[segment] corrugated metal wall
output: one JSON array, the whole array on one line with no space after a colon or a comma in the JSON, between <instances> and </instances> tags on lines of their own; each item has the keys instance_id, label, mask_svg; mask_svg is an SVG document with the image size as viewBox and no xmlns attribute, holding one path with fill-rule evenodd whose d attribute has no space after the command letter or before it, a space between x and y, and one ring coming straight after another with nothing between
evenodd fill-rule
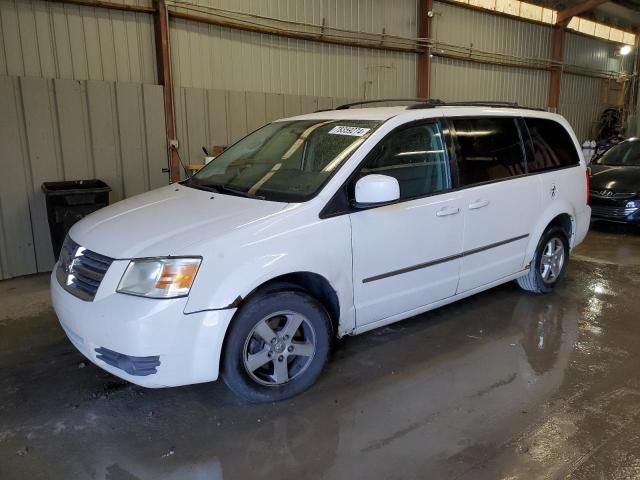
<instances>
[{"instance_id":1,"label":"corrugated metal wall","mask_svg":"<svg viewBox=\"0 0 640 480\"><path fill-rule=\"evenodd\" d=\"M45 180L101 177L114 187L113 201L163 184L168 180L161 170L166 164L162 87L157 84L152 16L38 0L0 0L0 140L5 147L0 193L0 279L49 269L53 263L40 184ZM414 54L379 51L289 39L172 19L170 24L178 138L184 162L198 162L202 157L200 146L228 144L271 119L329 107L356 98L415 96L416 59ZM319 24L362 31L415 37L417 0L198 0L199 4L290 20ZM433 33L437 41L522 57L548 58L550 47L550 28L436 1ZM537 107L546 106L549 73L545 71L490 65L433 57L432 96L446 100L485 99L506 100ZM601 80L566 73L563 77L560 110L574 126L581 139L589 137L604 104ZM618 71L621 62L612 43L568 33L565 60L586 68ZM129 4L151 6L153 0L119 0Z\"/></svg>"},{"instance_id":2,"label":"corrugated metal wall","mask_svg":"<svg viewBox=\"0 0 640 480\"><path fill-rule=\"evenodd\" d=\"M318 43L236 30L177 19L171 21L172 61L174 84L178 86L315 96L362 98L377 98L393 96L414 96L416 72L415 55L410 53L382 51ZM371 0L331 0L317 1L281 0L236 2L211 0L198 3L234 10L308 23L321 24L323 17L329 26L376 33L399 34L409 36L416 36L416 0L375 1Z\"/></svg>"},{"instance_id":3,"label":"corrugated metal wall","mask_svg":"<svg viewBox=\"0 0 640 480\"><path fill-rule=\"evenodd\" d=\"M167 164L162 86L154 85L5 76L0 77L0 142L3 146L3 171L0 177L0 279L50 270L53 260L43 194L39 186L45 181L102 178L113 188L112 201L167 184L167 175L161 172Z\"/></svg>"},{"instance_id":4,"label":"corrugated metal wall","mask_svg":"<svg viewBox=\"0 0 640 480\"><path fill-rule=\"evenodd\" d=\"M605 80L577 75L563 74L561 82L561 93L559 111L569 122L574 129L578 138L581 142L588 139L594 139L596 134L597 123L601 113L608 106L603 100L603 83L607 81Z\"/></svg>"},{"instance_id":5,"label":"corrugated metal wall","mask_svg":"<svg viewBox=\"0 0 640 480\"><path fill-rule=\"evenodd\" d=\"M387 34L394 34L405 35L411 31L413 36L417 30L416 12L417 8L417 0L242 0L189 0L193 4L291 21L319 24L326 18L326 25L338 28L380 33L384 27Z\"/></svg>"},{"instance_id":6,"label":"corrugated metal wall","mask_svg":"<svg viewBox=\"0 0 640 480\"><path fill-rule=\"evenodd\" d=\"M0 0L0 75L29 76L83 80L98 80L149 83L156 83L157 79L152 16L148 14L125 12L35 0Z\"/></svg>"},{"instance_id":7,"label":"corrugated metal wall","mask_svg":"<svg viewBox=\"0 0 640 480\"><path fill-rule=\"evenodd\" d=\"M432 65L432 76L431 97L452 101L469 100L491 100L516 102L521 105L539 108L546 108L549 80L549 73L545 71L489 65L451 59L434 57Z\"/></svg>"},{"instance_id":8,"label":"corrugated metal wall","mask_svg":"<svg viewBox=\"0 0 640 480\"><path fill-rule=\"evenodd\" d=\"M320 109L328 109L350 100L346 99L334 99L326 97L315 97L256 92L245 92L177 87L174 93L177 136L179 141L181 157L185 163L200 163L203 159L202 146L227 145L233 143L254 130L275 119L311 112Z\"/></svg>"},{"instance_id":9,"label":"corrugated metal wall","mask_svg":"<svg viewBox=\"0 0 640 480\"><path fill-rule=\"evenodd\" d=\"M562 75L559 113L566 117L574 129L580 141L596 138L598 120L603 110L608 107L606 89L607 80L565 73ZM630 58L622 59L618 53L619 45L573 33L567 33L565 43L564 62L593 70L620 72L627 71L631 66Z\"/></svg>"},{"instance_id":10,"label":"corrugated metal wall","mask_svg":"<svg viewBox=\"0 0 640 480\"><path fill-rule=\"evenodd\" d=\"M547 26L524 22L514 19L469 9L459 6L434 1L433 36L436 40L447 43L486 51L519 56L525 58L548 58L550 51L550 44L551 28Z\"/></svg>"},{"instance_id":11,"label":"corrugated metal wall","mask_svg":"<svg viewBox=\"0 0 640 480\"><path fill-rule=\"evenodd\" d=\"M620 57L617 53L619 47L613 43L573 33L567 32L565 40L564 62L595 70L610 71L619 71L620 67Z\"/></svg>"},{"instance_id":12,"label":"corrugated metal wall","mask_svg":"<svg viewBox=\"0 0 640 480\"><path fill-rule=\"evenodd\" d=\"M515 101L522 105L545 108L548 94L549 75L547 71L482 64L454 59L434 57L432 65L432 79L431 93L432 97L451 101L483 99L503 101ZM465 8L438 2L434 2L433 33L435 40L486 51L519 56L525 58L546 58L549 54L550 31L549 27L522 22L512 19L475 11Z\"/></svg>"}]
</instances>

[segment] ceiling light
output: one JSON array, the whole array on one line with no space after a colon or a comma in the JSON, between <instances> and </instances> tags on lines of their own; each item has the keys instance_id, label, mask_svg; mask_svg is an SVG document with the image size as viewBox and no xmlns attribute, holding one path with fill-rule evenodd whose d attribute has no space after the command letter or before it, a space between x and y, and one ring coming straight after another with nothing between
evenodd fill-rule
<instances>
[{"instance_id":1,"label":"ceiling light","mask_svg":"<svg viewBox=\"0 0 640 480\"><path fill-rule=\"evenodd\" d=\"M624 56L628 55L631 52L632 48L630 45L623 45L620 49L620 54Z\"/></svg>"}]
</instances>

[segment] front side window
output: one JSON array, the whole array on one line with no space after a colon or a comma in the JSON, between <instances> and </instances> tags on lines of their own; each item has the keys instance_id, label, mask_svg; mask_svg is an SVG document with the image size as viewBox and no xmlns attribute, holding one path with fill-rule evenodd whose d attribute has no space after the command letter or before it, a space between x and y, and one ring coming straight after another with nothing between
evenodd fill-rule
<instances>
[{"instance_id":1,"label":"front side window","mask_svg":"<svg viewBox=\"0 0 640 480\"><path fill-rule=\"evenodd\" d=\"M524 118L531 140L527 142L528 160L528 172L537 172L570 166L579 164L580 159L570 135L564 127L558 123L552 120L536 118Z\"/></svg>"},{"instance_id":2,"label":"front side window","mask_svg":"<svg viewBox=\"0 0 640 480\"><path fill-rule=\"evenodd\" d=\"M630 142L624 142L614 146L608 150L598 159L594 163L599 165L622 166L640 166L640 141L634 141Z\"/></svg>"},{"instance_id":3,"label":"front side window","mask_svg":"<svg viewBox=\"0 0 640 480\"><path fill-rule=\"evenodd\" d=\"M393 132L386 137L373 149L359 173L359 178L365 175L374 174L388 175L397 179L400 187L400 200L407 199L426 195L450 188L450 179L446 153L441 132L437 123L424 123L401 128Z\"/></svg>"},{"instance_id":4,"label":"front side window","mask_svg":"<svg viewBox=\"0 0 640 480\"><path fill-rule=\"evenodd\" d=\"M247 136L226 150L184 184L188 186L237 195L254 197L283 202L303 202L314 196L326 182L367 138L380 126L382 122L365 120L298 120L271 123Z\"/></svg>"},{"instance_id":5,"label":"front side window","mask_svg":"<svg viewBox=\"0 0 640 480\"><path fill-rule=\"evenodd\" d=\"M518 129L514 118L506 117L480 117L478 118L455 118L451 120L455 130L455 134L458 147L458 165L461 184L465 186L498 180L526 173L525 162Z\"/></svg>"}]
</instances>

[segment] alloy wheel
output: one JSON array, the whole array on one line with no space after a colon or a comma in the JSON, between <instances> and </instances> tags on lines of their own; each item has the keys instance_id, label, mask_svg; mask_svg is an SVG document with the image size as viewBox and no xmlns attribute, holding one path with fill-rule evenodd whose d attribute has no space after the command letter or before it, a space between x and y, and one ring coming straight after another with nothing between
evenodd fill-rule
<instances>
[{"instance_id":1,"label":"alloy wheel","mask_svg":"<svg viewBox=\"0 0 640 480\"><path fill-rule=\"evenodd\" d=\"M243 361L245 369L252 379L265 386L279 386L289 382L301 375L307 368L313 359L315 352L315 332L312 325L306 317L298 313L290 311L284 311L275 313L259 321L248 335L243 350Z\"/></svg>"},{"instance_id":2,"label":"alloy wheel","mask_svg":"<svg viewBox=\"0 0 640 480\"><path fill-rule=\"evenodd\" d=\"M540 265L540 273L544 282L548 284L554 283L558 278L564 265L565 259L565 248L561 239L557 237L553 237L548 241L543 250Z\"/></svg>"}]
</instances>

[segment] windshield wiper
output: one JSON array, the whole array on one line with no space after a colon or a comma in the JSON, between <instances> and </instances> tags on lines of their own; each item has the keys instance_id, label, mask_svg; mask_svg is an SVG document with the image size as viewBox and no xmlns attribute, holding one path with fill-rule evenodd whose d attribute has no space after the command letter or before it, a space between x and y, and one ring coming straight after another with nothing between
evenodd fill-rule
<instances>
[{"instance_id":1,"label":"windshield wiper","mask_svg":"<svg viewBox=\"0 0 640 480\"><path fill-rule=\"evenodd\" d=\"M259 195L254 194L249 192L234 188L224 184L201 184L193 182L192 179L188 179L181 183L185 185L194 188L210 192L217 193L227 193L238 196L255 199L264 200L266 197Z\"/></svg>"},{"instance_id":2,"label":"windshield wiper","mask_svg":"<svg viewBox=\"0 0 640 480\"><path fill-rule=\"evenodd\" d=\"M258 195L245 191L233 188L223 184L219 185L214 185L217 190L221 192L226 192L231 194L248 198L263 200L266 198L264 196Z\"/></svg>"},{"instance_id":3,"label":"windshield wiper","mask_svg":"<svg viewBox=\"0 0 640 480\"><path fill-rule=\"evenodd\" d=\"M205 185L196 183L189 179L180 183L182 184L189 187L201 190L215 193L219 193L221 191L220 190L217 186L213 185Z\"/></svg>"}]
</instances>

